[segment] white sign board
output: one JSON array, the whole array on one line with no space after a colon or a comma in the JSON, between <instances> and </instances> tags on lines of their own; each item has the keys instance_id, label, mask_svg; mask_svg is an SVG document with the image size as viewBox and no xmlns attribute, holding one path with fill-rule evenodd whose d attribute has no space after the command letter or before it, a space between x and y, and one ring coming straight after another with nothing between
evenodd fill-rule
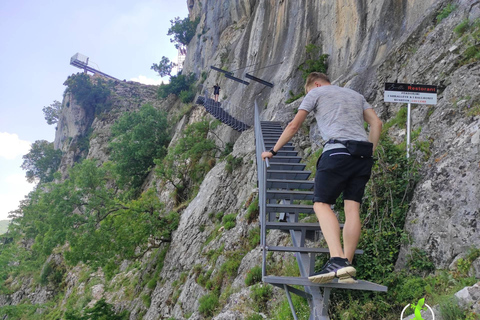
<instances>
[{"instance_id":1,"label":"white sign board","mask_svg":"<svg viewBox=\"0 0 480 320\"><path fill-rule=\"evenodd\" d=\"M437 86L421 85L412 84L390 83L385 84L384 100L385 102L418 104L435 105L437 102Z\"/></svg>"}]
</instances>

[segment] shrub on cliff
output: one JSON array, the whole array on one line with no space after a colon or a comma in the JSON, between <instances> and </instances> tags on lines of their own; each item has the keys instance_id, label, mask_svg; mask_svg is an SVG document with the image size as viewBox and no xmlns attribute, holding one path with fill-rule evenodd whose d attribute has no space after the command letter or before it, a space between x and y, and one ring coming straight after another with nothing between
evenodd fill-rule
<instances>
[{"instance_id":1,"label":"shrub on cliff","mask_svg":"<svg viewBox=\"0 0 480 320\"><path fill-rule=\"evenodd\" d=\"M197 26L200 20L200 17L192 21L187 17L183 19L178 18L177 16L174 20L170 20L171 26L168 31L167 35L174 37L169 40L174 43L176 48L178 49L189 44L191 40L194 36L196 31Z\"/></svg>"},{"instance_id":2,"label":"shrub on cliff","mask_svg":"<svg viewBox=\"0 0 480 320\"><path fill-rule=\"evenodd\" d=\"M187 103L192 101L194 97L194 90L193 86L196 80L196 76L192 73L188 75L181 74L174 76L170 76L170 83L160 85L158 90L158 94L160 98L165 98L169 96L167 95L173 94L177 96L182 98L182 102Z\"/></svg>"},{"instance_id":3,"label":"shrub on cliff","mask_svg":"<svg viewBox=\"0 0 480 320\"><path fill-rule=\"evenodd\" d=\"M109 109L110 105L109 98L111 93L106 82L98 77L95 82L92 81L90 76L84 73L78 73L68 77L64 83L67 87L66 92L70 92L78 103L85 110L87 114L95 114L97 115Z\"/></svg>"},{"instance_id":4,"label":"shrub on cliff","mask_svg":"<svg viewBox=\"0 0 480 320\"><path fill-rule=\"evenodd\" d=\"M112 127L111 158L115 165L116 171L119 175L118 183L122 187L129 187L138 190L141 186L149 171L154 164L154 159L162 159L166 154L166 147L170 140L166 113L156 109L150 105L146 104L137 112L128 112L118 119Z\"/></svg>"}]
</instances>

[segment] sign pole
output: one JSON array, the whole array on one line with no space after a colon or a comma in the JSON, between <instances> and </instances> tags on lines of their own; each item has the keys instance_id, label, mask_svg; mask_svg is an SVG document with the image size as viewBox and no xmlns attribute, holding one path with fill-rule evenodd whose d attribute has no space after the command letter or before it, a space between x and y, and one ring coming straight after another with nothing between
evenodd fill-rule
<instances>
[{"instance_id":1,"label":"sign pole","mask_svg":"<svg viewBox=\"0 0 480 320\"><path fill-rule=\"evenodd\" d=\"M411 132L411 103L420 104L435 105L437 102L437 87L430 85L395 83L385 83L384 102L403 103L408 103L407 116L407 130L406 157L409 158L410 154Z\"/></svg>"},{"instance_id":2,"label":"sign pole","mask_svg":"<svg viewBox=\"0 0 480 320\"><path fill-rule=\"evenodd\" d=\"M410 150L411 134L411 103L408 103L407 112L407 148L406 152L407 160L409 157Z\"/></svg>"}]
</instances>

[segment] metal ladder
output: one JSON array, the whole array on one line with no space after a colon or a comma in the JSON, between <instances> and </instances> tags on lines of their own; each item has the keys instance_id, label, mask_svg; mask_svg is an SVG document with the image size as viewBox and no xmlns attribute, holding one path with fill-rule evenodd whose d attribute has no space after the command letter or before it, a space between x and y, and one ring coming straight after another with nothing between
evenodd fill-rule
<instances>
[{"instance_id":1,"label":"metal ladder","mask_svg":"<svg viewBox=\"0 0 480 320\"><path fill-rule=\"evenodd\" d=\"M263 282L271 284L285 290L294 319L298 319L290 294L294 293L307 299L310 307L310 320L328 320L328 304L332 288L375 291L387 292L387 287L366 281L360 280L353 284L338 283L336 279L332 283L318 284L309 281L308 276L314 272L316 254L328 254L328 248L309 248L305 246L307 238L313 238L316 232L320 232L319 223L305 223L299 222L299 214L314 214L312 205L295 204L294 202L301 200L313 200L313 192L314 182L307 180L312 172L304 170L305 164L300 163L301 159L290 142L278 151L276 156L267 161L261 160L261 153L273 147L283 131L281 123L269 121L260 121L258 106L255 102L255 130L259 199L261 234L261 246L263 250L262 275ZM300 277L285 277L266 275L266 255L268 251L294 253L300 270ZM267 229L278 229L290 233L292 246L269 246L266 242L266 233ZM304 290L296 289L293 285L302 286ZM362 254L363 250L356 250L355 254Z\"/></svg>"}]
</instances>

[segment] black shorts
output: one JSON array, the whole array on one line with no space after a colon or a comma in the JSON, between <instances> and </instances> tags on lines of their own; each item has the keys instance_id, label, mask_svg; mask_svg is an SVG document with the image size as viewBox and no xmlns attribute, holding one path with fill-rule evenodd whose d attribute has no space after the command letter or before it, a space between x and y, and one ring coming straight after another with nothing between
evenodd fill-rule
<instances>
[{"instance_id":1,"label":"black shorts","mask_svg":"<svg viewBox=\"0 0 480 320\"><path fill-rule=\"evenodd\" d=\"M315 180L314 202L319 202L331 204L335 204L336 200L343 191L343 200L352 200L361 203L363 197L366 184L370 178L373 162L373 158L360 158L351 156L345 148L339 148L326 151L322 154L317 163L317 168Z\"/></svg>"}]
</instances>

